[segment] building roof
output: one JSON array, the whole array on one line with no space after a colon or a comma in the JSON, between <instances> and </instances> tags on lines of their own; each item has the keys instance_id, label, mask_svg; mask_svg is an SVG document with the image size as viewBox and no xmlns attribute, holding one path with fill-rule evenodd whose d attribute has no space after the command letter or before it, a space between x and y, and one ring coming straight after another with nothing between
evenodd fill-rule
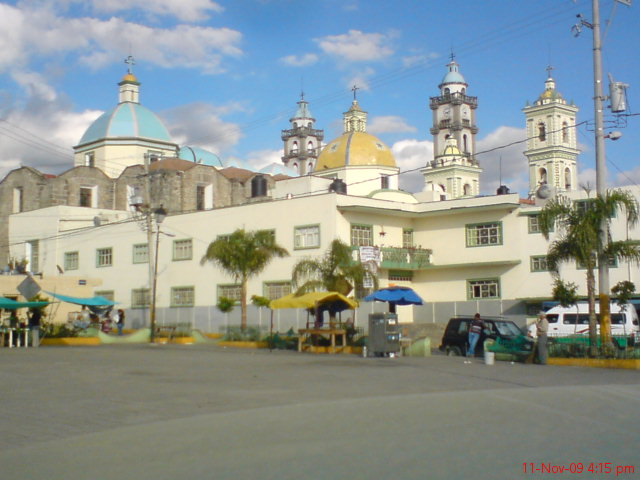
<instances>
[{"instance_id":1,"label":"building roof","mask_svg":"<svg viewBox=\"0 0 640 480\"><path fill-rule=\"evenodd\" d=\"M466 84L464 77L460 74L459 70L459 66L456 62L452 60L447 66L449 70L442 79L441 86L447 84L455 83L460 84Z\"/></svg>"},{"instance_id":2,"label":"building roof","mask_svg":"<svg viewBox=\"0 0 640 480\"><path fill-rule=\"evenodd\" d=\"M378 138L366 132L351 131L345 133L328 144L322 151L318 158L315 171L319 171L346 166L383 166L396 167L396 161L389 147Z\"/></svg>"},{"instance_id":3,"label":"building roof","mask_svg":"<svg viewBox=\"0 0 640 480\"><path fill-rule=\"evenodd\" d=\"M104 139L115 138L142 138L173 142L167 129L163 123L152 111L138 103L130 102L124 102L119 104L114 108L100 116L86 131L80 140L79 145L90 143Z\"/></svg>"}]
</instances>

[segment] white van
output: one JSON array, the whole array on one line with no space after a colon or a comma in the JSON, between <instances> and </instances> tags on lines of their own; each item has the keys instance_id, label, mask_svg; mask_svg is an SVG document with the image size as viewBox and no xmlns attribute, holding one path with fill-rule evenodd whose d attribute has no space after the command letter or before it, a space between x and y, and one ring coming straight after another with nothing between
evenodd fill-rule
<instances>
[{"instance_id":1,"label":"white van","mask_svg":"<svg viewBox=\"0 0 640 480\"><path fill-rule=\"evenodd\" d=\"M559 337L580 334L588 334L589 330L589 316L588 303L584 302L580 302L569 307L556 306L547 311L546 314L549 325L548 335L551 337ZM611 335L627 336L631 337L633 343L640 342L640 328L638 314L633 305L627 304L622 308L616 303L611 303ZM529 335L535 338L536 334L535 322L528 327ZM599 322L599 303L596 301L595 307L597 316Z\"/></svg>"}]
</instances>

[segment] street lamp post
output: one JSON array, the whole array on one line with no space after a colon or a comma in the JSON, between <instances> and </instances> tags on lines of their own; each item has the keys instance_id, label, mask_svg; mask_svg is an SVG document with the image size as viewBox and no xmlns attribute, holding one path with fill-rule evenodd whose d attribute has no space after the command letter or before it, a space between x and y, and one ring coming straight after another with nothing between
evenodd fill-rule
<instances>
[{"instance_id":1,"label":"street lamp post","mask_svg":"<svg viewBox=\"0 0 640 480\"><path fill-rule=\"evenodd\" d=\"M155 342L156 307L157 291L158 263L159 240L160 236L160 224L163 222L167 215L166 210L161 206L154 210L153 213L155 218L156 230L155 248L152 281L152 295L150 313L150 342L153 343ZM148 233L152 233L150 229Z\"/></svg>"}]
</instances>

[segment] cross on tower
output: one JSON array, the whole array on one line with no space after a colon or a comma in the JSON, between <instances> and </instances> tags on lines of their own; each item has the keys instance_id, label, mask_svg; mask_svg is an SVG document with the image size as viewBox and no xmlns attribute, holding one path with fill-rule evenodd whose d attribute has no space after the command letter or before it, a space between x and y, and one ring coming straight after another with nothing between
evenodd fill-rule
<instances>
[{"instance_id":1,"label":"cross on tower","mask_svg":"<svg viewBox=\"0 0 640 480\"><path fill-rule=\"evenodd\" d=\"M551 73L553 69L554 71L554 66L553 68L550 64L546 69L548 73L548 78L551 78Z\"/></svg>"},{"instance_id":2,"label":"cross on tower","mask_svg":"<svg viewBox=\"0 0 640 480\"><path fill-rule=\"evenodd\" d=\"M356 96L357 92L360 88L355 85L354 85L351 90L353 91L354 101L356 101L357 100Z\"/></svg>"},{"instance_id":3,"label":"cross on tower","mask_svg":"<svg viewBox=\"0 0 640 480\"><path fill-rule=\"evenodd\" d=\"M130 74L134 73L132 71L133 65L135 65L135 61L133 56L129 55L124 61L128 66L127 72Z\"/></svg>"}]
</instances>

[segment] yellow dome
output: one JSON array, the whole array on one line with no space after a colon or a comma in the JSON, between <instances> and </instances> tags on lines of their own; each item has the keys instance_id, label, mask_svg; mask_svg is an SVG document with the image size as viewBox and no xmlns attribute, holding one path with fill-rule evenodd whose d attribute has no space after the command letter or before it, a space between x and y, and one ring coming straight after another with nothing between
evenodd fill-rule
<instances>
[{"instance_id":1,"label":"yellow dome","mask_svg":"<svg viewBox=\"0 0 640 480\"><path fill-rule=\"evenodd\" d=\"M370 134L363 132L352 132L346 133L329 143L322 151L318 158L315 171L319 171L346 166L383 166L396 167L396 161L391 151L380 139Z\"/></svg>"},{"instance_id":2,"label":"yellow dome","mask_svg":"<svg viewBox=\"0 0 640 480\"><path fill-rule=\"evenodd\" d=\"M122 83L138 83L138 81L136 77L132 73L129 73L125 74L121 82Z\"/></svg>"}]
</instances>

